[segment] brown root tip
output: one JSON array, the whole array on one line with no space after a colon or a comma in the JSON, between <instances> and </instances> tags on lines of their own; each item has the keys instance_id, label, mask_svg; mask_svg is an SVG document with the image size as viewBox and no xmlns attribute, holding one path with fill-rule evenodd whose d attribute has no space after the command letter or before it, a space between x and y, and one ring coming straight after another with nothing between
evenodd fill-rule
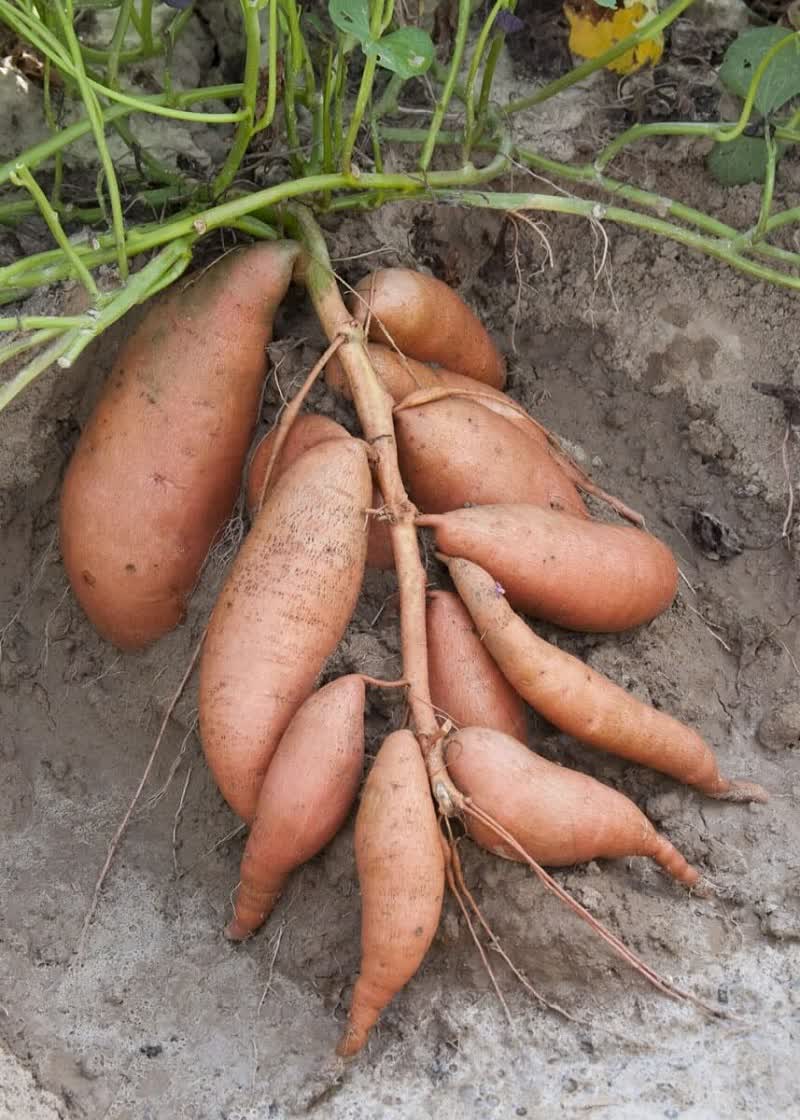
<instances>
[{"instance_id":1,"label":"brown root tip","mask_svg":"<svg viewBox=\"0 0 800 1120\"><path fill-rule=\"evenodd\" d=\"M743 803L749 802L764 803L769 802L769 793L760 785L753 782L741 780L723 780L718 791L712 792L708 796L718 800Z\"/></svg>"},{"instance_id":2,"label":"brown root tip","mask_svg":"<svg viewBox=\"0 0 800 1120\"><path fill-rule=\"evenodd\" d=\"M349 1022L336 1048L336 1055L342 1058L349 1058L361 1051L365 1044L367 1039L367 1035L356 1030Z\"/></svg>"},{"instance_id":3,"label":"brown root tip","mask_svg":"<svg viewBox=\"0 0 800 1120\"><path fill-rule=\"evenodd\" d=\"M255 931L235 917L234 917L225 928L224 935L227 940L238 942L245 940L252 936Z\"/></svg>"}]
</instances>

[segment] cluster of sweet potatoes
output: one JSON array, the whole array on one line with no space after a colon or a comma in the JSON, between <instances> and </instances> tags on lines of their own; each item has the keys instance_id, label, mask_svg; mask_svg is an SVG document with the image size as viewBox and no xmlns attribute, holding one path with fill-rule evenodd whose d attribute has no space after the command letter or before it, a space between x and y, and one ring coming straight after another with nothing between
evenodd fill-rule
<instances>
[{"instance_id":1,"label":"cluster of sweet potatoes","mask_svg":"<svg viewBox=\"0 0 800 1120\"><path fill-rule=\"evenodd\" d=\"M500 855L558 867L600 857L649 856L688 887L700 876L622 793L540 757L525 745L525 702L560 729L593 746L662 771L714 798L763 799L761 787L721 777L712 749L692 730L646 704L536 634L517 612L574 630L615 631L644 624L669 607L677 588L673 555L619 502L609 500L632 524L600 522L589 514L580 492L601 494L542 427L504 393L505 363L480 321L448 286L411 270L385 269L364 278L352 296L345 345L326 363L327 384L358 402L366 398L345 352L359 351L374 400L385 400L386 429L356 439L330 419L305 413L268 435L249 457L274 317L303 255L299 245L287 240L238 250L159 297L122 350L67 470L61 504L61 552L74 592L99 633L122 649L142 648L180 623L211 546L230 516L244 480L251 523L211 614L200 661L200 733L207 763L227 803L249 827L228 938L245 939L265 922L291 872L321 850L340 829L360 791L363 770L365 688L378 683L353 673L314 690L321 671L341 640L357 603L366 566L396 570L405 614L417 595L401 525L430 529L455 591L428 591L422 628L404 630L404 662L423 666L408 683L410 710L434 713L424 728L397 730L386 738L364 783L356 820L355 848L362 903L362 963L340 1054L359 1051L382 1009L418 969L438 926L449 858L436 811L460 811L472 840ZM379 444L392 452L382 475L374 470ZM389 495L385 471L400 469Z\"/></svg>"}]
</instances>

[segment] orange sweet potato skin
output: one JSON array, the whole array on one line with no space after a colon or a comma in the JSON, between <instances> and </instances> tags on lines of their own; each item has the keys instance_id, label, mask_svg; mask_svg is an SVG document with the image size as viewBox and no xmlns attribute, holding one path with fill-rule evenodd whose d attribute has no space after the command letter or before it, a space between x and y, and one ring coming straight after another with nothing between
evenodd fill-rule
<instances>
[{"instance_id":1,"label":"orange sweet potato skin","mask_svg":"<svg viewBox=\"0 0 800 1120\"><path fill-rule=\"evenodd\" d=\"M60 510L61 549L67 574L78 600L97 630L119 647L129 649L146 646L179 623L210 546L232 510L241 482L241 475L258 408L274 314L288 287L298 248L293 243L267 243L230 254L193 279L183 279L155 302L118 356L103 393L80 438L64 478Z\"/></svg>"},{"instance_id":2,"label":"orange sweet potato skin","mask_svg":"<svg viewBox=\"0 0 800 1120\"><path fill-rule=\"evenodd\" d=\"M212 775L231 808L248 823L252 821L267 767L282 735L345 631L361 588L366 550L365 511L373 489L365 445L359 441L336 439L312 447L281 477L254 522L221 592L211 618L201 658L199 712L201 740Z\"/></svg>"},{"instance_id":3,"label":"orange sweet potato skin","mask_svg":"<svg viewBox=\"0 0 800 1120\"><path fill-rule=\"evenodd\" d=\"M439 925L444 889L444 861L436 815L430 795L426 768L414 736L407 730L392 733L383 743L367 779L357 817L355 841L357 867L362 899L361 968L354 990L348 1023L337 1051L341 1056L350 1056L362 1048L381 1011L418 970Z\"/></svg>"},{"instance_id":4,"label":"orange sweet potato skin","mask_svg":"<svg viewBox=\"0 0 800 1120\"><path fill-rule=\"evenodd\" d=\"M296 418L285 440L271 477L271 487L275 484L282 474L310 448L330 439L351 438L346 429L330 418L312 413L304 413ZM252 517L256 512L262 486L275 438L275 428L260 440L251 458L248 469L246 490L248 511Z\"/></svg>"},{"instance_id":5,"label":"orange sweet potato skin","mask_svg":"<svg viewBox=\"0 0 800 1120\"><path fill-rule=\"evenodd\" d=\"M564 513L524 504L477 506L419 520L421 524L434 527L440 552L465 558L489 571L503 588L509 603L519 610L566 628L596 632L618 632L650 621L669 607L677 591L678 569L671 551L654 536L637 528L577 518Z\"/></svg>"},{"instance_id":6,"label":"orange sweet potato skin","mask_svg":"<svg viewBox=\"0 0 800 1120\"><path fill-rule=\"evenodd\" d=\"M285 732L270 763L258 799L254 822L243 854L233 918L226 930L226 936L237 941L250 935L262 925L273 908L290 873L322 850L339 831L357 794L363 766L365 685L362 677L351 675L338 678L313 694L301 706Z\"/></svg>"},{"instance_id":7,"label":"orange sweet potato skin","mask_svg":"<svg viewBox=\"0 0 800 1120\"><path fill-rule=\"evenodd\" d=\"M370 310L369 336L371 340L395 347L402 353L419 361L435 363L501 389L505 381L505 362L482 323L451 287L436 279L410 269L388 268L376 271L362 278L348 302L354 318L364 325Z\"/></svg>"},{"instance_id":8,"label":"orange sweet potato skin","mask_svg":"<svg viewBox=\"0 0 800 1120\"><path fill-rule=\"evenodd\" d=\"M698 874L627 797L586 775L549 762L509 736L486 728L470 727L451 734L444 749L449 774L460 790L512 835L533 860L550 867L568 866L600 858L647 856L655 859L685 885L692 886L700 879ZM511 860L522 860L521 855L503 841L490 827L470 816L466 822L469 833L476 842L495 854Z\"/></svg>"},{"instance_id":9,"label":"orange sweet potato skin","mask_svg":"<svg viewBox=\"0 0 800 1120\"><path fill-rule=\"evenodd\" d=\"M426 618L429 678L431 698L440 716L449 718L460 727L479 726L493 728L519 739L526 738L526 718L524 702L508 683L483 645L467 610L455 594L443 591L435 591L428 594Z\"/></svg>"},{"instance_id":10,"label":"orange sweet potato skin","mask_svg":"<svg viewBox=\"0 0 800 1120\"><path fill-rule=\"evenodd\" d=\"M285 441L272 475L270 486L308 449L330 439L351 438L346 430L336 422L324 416L308 413L297 417ZM274 430L263 437L253 454L248 471L247 484L247 503L251 517L255 514L274 441ZM372 517L369 526L366 564L369 568L390 569L395 566L388 522ZM379 509L384 503L376 485L373 490L370 508Z\"/></svg>"},{"instance_id":11,"label":"orange sweet potato skin","mask_svg":"<svg viewBox=\"0 0 800 1120\"><path fill-rule=\"evenodd\" d=\"M584 518L589 516L576 488L545 447L507 419L473 401L461 399L448 399L411 407L399 406L394 413L400 470L410 495L420 509L427 513L442 513L470 504L526 503L565 511Z\"/></svg>"}]
</instances>

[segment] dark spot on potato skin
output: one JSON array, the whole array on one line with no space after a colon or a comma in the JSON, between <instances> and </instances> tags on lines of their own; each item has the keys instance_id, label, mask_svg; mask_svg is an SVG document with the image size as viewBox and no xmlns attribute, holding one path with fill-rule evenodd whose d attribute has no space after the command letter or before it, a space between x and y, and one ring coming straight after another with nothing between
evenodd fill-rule
<instances>
[{"instance_id":1,"label":"dark spot on potato skin","mask_svg":"<svg viewBox=\"0 0 800 1120\"><path fill-rule=\"evenodd\" d=\"M96 578L88 569L84 569L81 574L83 580L88 586L93 587L96 585Z\"/></svg>"},{"instance_id":2,"label":"dark spot on potato skin","mask_svg":"<svg viewBox=\"0 0 800 1120\"><path fill-rule=\"evenodd\" d=\"M136 566L133 562L128 562L125 567L126 572L132 573L136 573Z\"/></svg>"}]
</instances>

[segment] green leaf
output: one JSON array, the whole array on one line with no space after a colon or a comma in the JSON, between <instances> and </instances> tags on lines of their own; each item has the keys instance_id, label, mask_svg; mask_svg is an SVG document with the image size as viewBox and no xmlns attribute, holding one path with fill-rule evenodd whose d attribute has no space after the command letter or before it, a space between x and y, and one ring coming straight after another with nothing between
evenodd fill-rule
<instances>
[{"instance_id":1,"label":"green leaf","mask_svg":"<svg viewBox=\"0 0 800 1120\"><path fill-rule=\"evenodd\" d=\"M742 185L752 182L764 182L767 163L767 147L764 138L742 136L725 144L716 143L708 158L708 169L717 181L726 186Z\"/></svg>"},{"instance_id":2,"label":"green leaf","mask_svg":"<svg viewBox=\"0 0 800 1120\"><path fill-rule=\"evenodd\" d=\"M418 76L426 72L433 62L434 56L434 47L430 36L421 29L408 27L397 30L377 41L371 41L363 45L367 55L376 55L378 64L382 67L406 79Z\"/></svg>"},{"instance_id":3,"label":"green leaf","mask_svg":"<svg viewBox=\"0 0 800 1120\"><path fill-rule=\"evenodd\" d=\"M346 35L354 36L363 46L371 40L370 27L369 0L329 0L328 7L329 15L335 27Z\"/></svg>"},{"instance_id":4,"label":"green leaf","mask_svg":"<svg viewBox=\"0 0 800 1120\"><path fill-rule=\"evenodd\" d=\"M738 36L726 51L719 73L720 79L727 89L744 99L756 69L766 52L778 42L792 35L792 31L775 26L769 26L748 31ZM768 66L760 82L755 100L755 106L762 115L766 116L800 93L800 56L796 47L788 45L776 55Z\"/></svg>"}]
</instances>

